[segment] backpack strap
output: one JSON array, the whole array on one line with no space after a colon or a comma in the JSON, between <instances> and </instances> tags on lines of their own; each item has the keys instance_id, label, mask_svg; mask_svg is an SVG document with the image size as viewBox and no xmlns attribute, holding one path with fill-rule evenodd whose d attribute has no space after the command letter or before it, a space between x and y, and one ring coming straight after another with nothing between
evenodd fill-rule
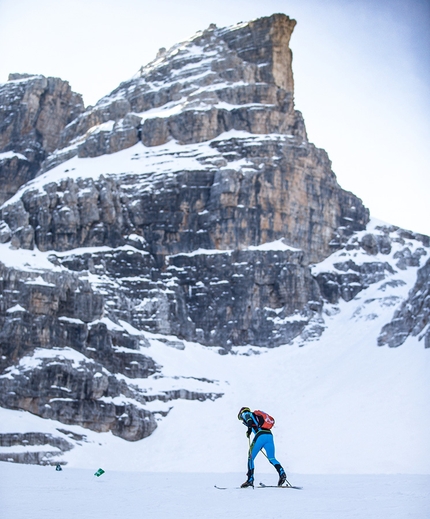
<instances>
[{"instance_id":1,"label":"backpack strap","mask_svg":"<svg viewBox=\"0 0 430 519\"><path fill-rule=\"evenodd\" d=\"M242 419L244 424L250 428L255 429L259 429L260 427L259 421L253 412L247 411L242 414Z\"/></svg>"}]
</instances>

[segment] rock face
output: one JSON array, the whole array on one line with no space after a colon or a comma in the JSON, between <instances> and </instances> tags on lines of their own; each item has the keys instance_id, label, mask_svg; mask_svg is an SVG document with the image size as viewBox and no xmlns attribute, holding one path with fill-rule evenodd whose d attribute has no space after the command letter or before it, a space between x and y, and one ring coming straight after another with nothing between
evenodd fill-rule
<instances>
[{"instance_id":1,"label":"rock face","mask_svg":"<svg viewBox=\"0 0 430 519\"><path fill-rule=\"evenodd\" d=\"M391 347L397 347L403 344L410 335L415 336L420 336L420 339L424 339L425 348L430 348L430 329L428 325L430 321L430 257L423 267L418 270L417 280L407 299L395 313L391 322L384 326L379 337L378 342L379 346L387 345ZM406 269L406 267L401 264L401 268ZM410 257L414 257L411 253Z\"/></svg>"},{"instance_id":2,"label":"rock face","mask_svg":"<svg viewBox=\"0 0 430 519\"><path fill-rule=\"evenodd\" d=\"M149 345L143 336L128 333L120 326L116 326L108 319L101 319L104 305L103 295L94 293L89 284L81 281L68 272L46 274L42 277L16 271L12 268L1 268L2 283L0 344L1 348L0 371L7 374L0 377L0 405L12 409L23 409L42 417L57 420L67 424L76 424L100 432L109 431L127 440L138 440L151 434L156 427L154 415L144 407L146 403L155 400L166 401L181 397L202 400L219 396L213 393L163 392L152 394L133 386L132 379L145 379L159 372L160 368L152 359L141 352ZM130 400L126 403L117 404L115 398L122 396Z\"/></svg>"},{"instance_id":3,"label":"rock face","mask_svg":"<svg viewBox=\"0 0 430 519\"><path fill-rule=\"evenodd\" d=\"M305 251L310 261L319 261L342 244L353 231L364 229L369 213L355 196L342 190L337 183L326 153L308 142L302 116L294 109L291 55L288 43L295 22L284 15L273 16L226 29L212 27L164 53L143 69L141 77L125 83L70 123L61 134L59 147L44 163L44 172L74 155L83 158L113 154L141 142L145 145L136 149L135 160L159 162L140 182L124 174L106 182L105 176L89 187L91 193L82 194L80 186L68 179L56 186L46 184L38 194L28 194L26 200L4 210L3 217L11 229L17 247L33 247L33 242L42 250L52 249L61 251L81 246L125 244L124 236L131 234L142 236L150 245L151 253L168 254L193 250L197 248L235 249L285 238L290 245ZM171 168L162 168L160 162L177 158L174 177ZM169 153L169 147L175 142L178 146Z\"/></svg>"},{"instance_id":4,"label":"rock face","mask_svg":"<svg viewBox=\"0 0 430 519\"><path fill-rule=\"evenodd\" d=\"M0 435L0 447L6 447L11 448L19 446L18 448L23 446L30 447L39 446L40 450L35 450L16 452L0 453L0 461L10 461L19 463L43 465L53 465L59 462L58 458L63 453L72 449L73 445L69 442L61 435L54 436L48 433L6 433ZM64 433L74 434L67 431L61 431ZM79 440L84 439L81 436Z\"/></svg>"},{"instance_id":5,"label":"rock face","mask_svg":"<svg viewBox=\"0 0 430 519\"><path fill-rule=\"evenodd\" d=\"M1 128L0 144L11 175L33 180L2 206L0 226L0 407L29 411L37 416L99 432L110 432L127 440L138 440L150 435L178 398L202 400L222 397L219 381L197 376L172 377L164 374L159 348L188 349L192 340L224 354L246 345L273 347L299 338L304 344L325 332L324 312L358 296L369 285L395 283L401 293L403 280L395 278L396 270L419 268L429 245L426 237L408 237L396 228L365 229L370 215L359 199L339 186L326 153L308 142L303 117L295 108L290 36L296 22L281 14L218 30L215 25L167 51L162 49L154 61L142 69L140 76L126 82L86 111L66 82L40 76L14 78L3 88L11 114ZM428 273L423 266L420 283L410 301L381 335L381 344L397 345L396 325L410 333L425 333L426 283ZM59 458L43 455L32 457L39 463ZM18 188L6 183L4 200ZM44 445L55 445L54 440L43 437ZM416 319L412 304L424 317Z\"/></svg>"},{"instance_id":6,"label":"rock face","mask_svg":"<svg viewBox=\"0 0 430 519\"><path fill-rule=\"evenodd\" d=\"M325 261L313 268L313 274L319 286L320 292L324 300L332 304L336 304L341 300L350 301L358 294L372 284L379 283L389 277L397 274L399 270L403 271L410 267L419 267L421 263L421 258L427 256L430 245L429 237L401 229L394 226L378 225L373 232L361 232L350 238L343 251L330 258L331 267L327 269ZM422 285L426 279L426 267L424 266L417 274L417 284L414 290L422 295ZM400 286L406 284L401 280L392 282ZM426 296L423 291L424 297L423 302Z\"/></svg>"},{"instance_id":7,"label":"rock face","mask_svg":"<svg viewBox=\"0 0 430 519\"><path fill-rule=\"evenodd\" d=\"M0 204L10 198L18 189L22 185L36 176L44 159L58 147L61 133L70 121L74 119L85 109L80 95L72 92L68 83L57 78L46 78L40 75L18 74L10 74L8 82L0 86Z\"/></svg>"},{"instance_id":8,"label":"rock face","mask_svg":"<svg viewBox=\"0 0 430 519\"><path fill-rule=\"evenodd\" d=\"M342 300L347 302L360 297L360 293L372 285L378 286L377 296L364 302L363 308L374 303L383 308L396 308L389 320L382 328L377 342L379 346L399 347L410 337L418 336L423 341L426 348L430 347L430 335L428 326L430 314L430 260L426 258L430 252L430 237L386 225L378 225L370 232L363 232L351 237L345 247L320 264L313 267L312 271L317 282L324 301L335 306ZM416 279L409 288L407 281L410 276L408 270L416 270ZM365 316L369 319L376 318L377 314L369 313ZM360 317L361 310L359 308L356 317ZM390 292L388 296L383 295L386 291Z\"/></svg>"},{"instance_id":9,"label":"rock face","mask_svg":"<svg viewBox=\"0 0 430 519\"><path fill-rule=\"evenodd\" d=\"M154 61L142 69L141 78L124 83L117 89L79 117L62 133L61 146L70 146L80 137L80 142L76 147L76 152L82 157L112 153L141 141L149 147L165 143L171 137L184 144L207 141L232 128L258 134L294 132L304 134L303 118L293 110L293 81L289 40L296 22L283 15L274 15L270 17L225 29L218 29L213 26L188 41L175 46L167 52L161 52Z\"/></svg>"},{"instance_id":10,"label":"rock face","mask_svg":"<svg viewBox=\"0 0 430 519\"><path fill-rule=\"evenodd\" d=\"M27 190L19 200L3 209L3 221L9 226L14 247L62 251L84 246L117 246L126 244L126 236L136 234L145 240L152 254L159 255L192 251L198 248L217 249L237 249L285 238L290 245L305 251L310 261L319 261L341 245L347 236L363 227L368 215L358 199L337 186L326 155L310 145L307 150L280 136L266 142L255 136L212 140L200 157L195 157L192 169L187 169L189 154L193 153L191 145L184 149L167 150L152 159L151 152L136 153L133 158L138 168L145 159L170 162L175 157L177 166L185 168L173 175L167 170L165 177L156 172L152 174L99 177L95 182L91 179L65 179L59 183L48 183L40 190Z\"/></svg>"}]
</instances>

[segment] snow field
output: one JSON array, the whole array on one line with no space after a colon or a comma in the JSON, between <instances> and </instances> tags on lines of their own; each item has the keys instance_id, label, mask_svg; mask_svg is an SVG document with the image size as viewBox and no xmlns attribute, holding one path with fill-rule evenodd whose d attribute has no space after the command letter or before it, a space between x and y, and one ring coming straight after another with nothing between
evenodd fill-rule
<instances>
[{"instance_id":1,"label":"snow field","mask_svg":"<svg viewBox=\"0 0 430 519\"><path fill-rule=\"evenodd\" d=\"M106 519L122 519L126 517L148 517L155 519L185 518L190 519L213 519L218 518L247 519L251 516L272 519L286 517L293 519L425 519L430 511L430 476L376 476L364 475L348 476L294 475L294 482L304 485L303 490L295 490L272 488L266 489L235 489L243 480L240 474L218 474L142 473L107 471L99 479L92 474L98 469L89 470L64 468L62 472L57 472L54 467L22 466L0 462L0 495L2 519L52 519L76 517L83 519L98 517ZM214 484L229 486L229 490L216 490ZM263 480L270 483L270 478L266 475Z\"/></svg>"}]
</instances>

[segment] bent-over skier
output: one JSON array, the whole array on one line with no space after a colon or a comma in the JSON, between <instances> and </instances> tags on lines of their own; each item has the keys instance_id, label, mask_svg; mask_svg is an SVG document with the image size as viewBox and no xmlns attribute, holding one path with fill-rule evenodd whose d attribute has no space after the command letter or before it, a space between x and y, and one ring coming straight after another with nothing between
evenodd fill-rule
<instances>
[{"instance_id":1,"label":"bent-over skier","mask_svg":"<svg viewBox=\"0 0 430 519\"><path fill-rule=\"evenodd\" d=\"M248 428L246 434L249 439L252 432L255 436L249 448L248 457L248 465L247 480L241 486L242 488L254 486L254 460L257 454L264 448L268 460L275 468L279 475L278 486L282 486L286 480L286 474L283 468L279 462L275 457L275 450L273 436L270 430L274 423L274 419L269 415L261 411L257 411L251 412L250 408L246 407L242 407L239 412L238 419Z\"/></svg>"}]
</instances>

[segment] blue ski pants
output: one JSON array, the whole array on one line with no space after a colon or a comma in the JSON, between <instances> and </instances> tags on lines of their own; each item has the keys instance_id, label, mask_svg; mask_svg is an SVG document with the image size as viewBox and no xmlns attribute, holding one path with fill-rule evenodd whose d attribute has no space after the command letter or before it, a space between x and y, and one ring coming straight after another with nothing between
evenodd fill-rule
<instances>
[{"instance_id":1,"label":"blue ski pants","mask_svg":"<svg viewBox=\"0 0 430 519\"><path fill-rule=\"evenodd\" d=\"M262 448L265 450L269 462L273 465L281 464L279 462L275 457L275 449L273 437L272 433L265 433L261 434L257 434L250 446L248 457L248 470L254 470L254 462L255 458Z\"/></svg>"}]
</instances>

